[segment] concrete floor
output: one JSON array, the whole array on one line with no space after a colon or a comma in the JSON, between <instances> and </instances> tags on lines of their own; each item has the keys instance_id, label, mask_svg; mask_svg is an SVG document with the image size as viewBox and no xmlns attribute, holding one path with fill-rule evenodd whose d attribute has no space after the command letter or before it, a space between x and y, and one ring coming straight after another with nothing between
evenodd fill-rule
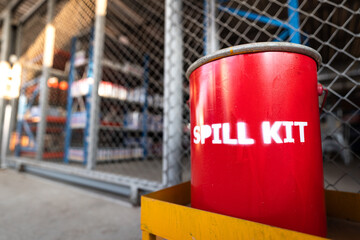
<instances>
[{"instance_id":1,"label":"concrete floor","mask_svg":"<svg viewBox=\"0 0 360 240\"><path fill-rule=\"evenodd\" d=\"M128 203L118 197L73 186L39 177L25 173L19 173L13 170L4 170L0 169L0 240L27 240L70 239L85 240L100 239L141 240L140 221L140 208L133 207ZM358 240L360 235L360 223L351 222L344 220L328 218L328 237L337 240Z\"/></svg>"},{"instance_id":2,"label":"concrete floor","mask_svg":"<svg viewBox=\"0 0 360 240\"><path fill-rule=\"evenodd\" d=\"M0 170L0 240L6 240L10 239L15 240L70 239L85 240L100 239L141 240L140 221L140 208L136 208L120 199L108 196L50 180L24 173L19 173L12 170Z\"/></svg>"}]
</instances>

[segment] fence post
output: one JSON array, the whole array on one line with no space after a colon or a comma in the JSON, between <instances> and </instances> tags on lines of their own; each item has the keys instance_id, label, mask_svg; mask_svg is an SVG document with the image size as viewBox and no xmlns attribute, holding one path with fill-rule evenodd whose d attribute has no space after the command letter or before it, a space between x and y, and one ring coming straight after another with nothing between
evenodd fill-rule
<instances>
[{"instance_id":1,"label":"fence post","mask_svg":"<svg viewBox=\"0 0 360 240\"><path fill-rule=\"evenodd\" d=\"M164 71L164 121L163 144L163 184L167 186L174 185L180 183L182 171L181 166L183 126L182 119L183 97L183 49L181 24L182 2L181 0L165 0L165 48Z\"/></svg>"},{"instance_id":2,"label":"fence post","mask_svg":"<svg viewBox=\"0 0 360 240\"><path fill-rule=\"evenodd\" d=\"M11 9L7 9L5 13L3 20L3 30L2 35L1 54L0 59L1 57L1 61L7 61L9 56L10 51L11 39ZM4 113L6 106L6 102L4 98L4 96L0 96L0 149L0 156L3 156L3 148L4 150L3 143L4 145L3 138ZM3 157L1 157L0 162L0 168L5 166L5 161Z\"/></svg>"},{"instance_id":3,"label":"fence post","mask_svg":"<svg viewBox=\"0 0 360 240\"><path fill-rule=\"evenodd\" d=\"M107 0L97 0L96 3L95 30L94 28L94 44L93 49L94 53L93 57L94 69L94 79L93 84L91 89L90 106L89 138L87 166L87 169L93 169L96 164L98 139L99 121L100 98L98 94L98 89L102 76L102 64L103 52L105 36L105 26L106 16Z\"/></svg>"},{"instance_id":4,"label":"fence post","mask_svg":"<svg viewBox=\"0 0 360 240\"><path fill-rule=\"evenodd\" d=\"M214 52L219 49L219 42L217 37L216 18L216 4L215 0L204 0L204 55L206 55Z\"/></svg>"},{"instance_id":5,"label":"fence post","mask_svg":"<svg viewBox=\"0 0 360 240\"><path fill-rule=\"evenodd\" d=\"M6 143L4 143L5 145L5 151L2 158L5 164L6 167L7 165L7 156L9 156L10 152L10 144L12 133L13 132L16 121L18 105L18 98L12 98L10 101L10 110L11 108L10 115L10 120L8 126L8 133L5 139ZM21 23L17 26L16 30L15 39L15 54L17 58L17 61L20 57L21 51L22 30L22 25Z\"/></svg>"},{"instance_id":6,"label":"fence post","mask_svg":"<svg viewBox=\"0 0 360 240\"><path fill-rule=\"evenodd\" d=\"M47 81L50 75L50 71L52 67L53 63L54 50L55 38L55 29L52 23L54 16L55 0L48 0L47 11L47 23L45 31L45 37L43 61L42 74L39 85L40 89L39 99L40 115L40 120L38 124L36 136L36 159L41 160L43 156L44 150L44 138L46 131L47 119L46 121L48 106L48 98L49 90L47 85Z\"/></svg>"},{"instance_id":7,"label":"fence post","mask_svg":"<svg viewBox=\"0 0 360 240\"><path fill-rule=\"evenodd\" d=\"M4 15L3 24L2 42L1 47L1 61L7 61L9 56L10 50L11 41L10 43L11 33L11 11L9 8Z\"/></svg>"}]
</instances>

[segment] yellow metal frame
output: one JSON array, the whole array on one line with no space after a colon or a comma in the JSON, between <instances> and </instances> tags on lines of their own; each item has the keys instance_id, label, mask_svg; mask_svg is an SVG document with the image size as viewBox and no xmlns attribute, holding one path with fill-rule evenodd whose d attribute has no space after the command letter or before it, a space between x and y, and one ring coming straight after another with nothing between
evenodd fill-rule
<instances>
[{"instance_id":1,"label":"yellow metal frame","mask_svg":"<svg viewBox=\"0 0 360 240\"><path fill-rule=\"evenodd\" d=\"M356 222L360 222L360 194L347 192L325 190L326 208L328 217L333 217L337 218L344 219Z\"/></svg>"},{"instance_id":2,"label":"yellow metal frame","mask_svg":"<svg viewBox=\"0 0 360 240\"><path fill-rule=\"evenodd\" d=\"M183 240L187 239L192 240L226 240L257 239L310 240L319 240L324 238L275 227L250 221L240 219L200 210L185 206L190 204L190 183L188 182L162 190L141 197L141 230L143 231L142 240L154 240L164 238L170 240ZM326 203L328 215L360 222L360 194L347 193L335 191L326 191Z\"/></svg>"}]
</instances>

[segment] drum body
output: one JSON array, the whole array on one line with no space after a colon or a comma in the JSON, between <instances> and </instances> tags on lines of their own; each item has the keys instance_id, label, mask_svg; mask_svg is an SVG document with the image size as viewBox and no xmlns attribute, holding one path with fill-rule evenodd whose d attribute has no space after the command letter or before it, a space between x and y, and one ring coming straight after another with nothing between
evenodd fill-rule
<instances>
[{"instance_id":1,"label":"drum body","mask_svg":"<svg viewBox=\"0 0 360 240\"><path fill-rule=\"evenodd\" d=\"M301 45L277 43L280 47L265 43L255 44L255 50L251 52L251 44L227 49L201 59L189 68L188 74L190 81L191 143L191 201L192 207L293 230L320 236L326 236L326 221L324 201L323 172L317 85L317 64L321 58L318 54Z\"/></svg>"}]
</instances>

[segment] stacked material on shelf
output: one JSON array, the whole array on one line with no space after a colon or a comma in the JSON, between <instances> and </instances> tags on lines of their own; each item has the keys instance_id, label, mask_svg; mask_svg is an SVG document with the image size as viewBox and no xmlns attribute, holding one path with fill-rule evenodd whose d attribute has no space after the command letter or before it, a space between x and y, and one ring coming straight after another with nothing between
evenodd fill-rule
<instances>
[{"instance_id":1,"label":"stacked material on shelf","mask_svg":"<svg viewBox=\"0 0 360 240\"><path fill-rule=\"evenodd\" d=\"M90 85L91 84L93 83L93 79L91 78L86 78L75 81L71 85L71 96L74 97L78 97L87 95L89 93Z\"/></svg>"},{"instance_id":2,"label":"stacked material on shelf","mask_svg":"<svg viewBox=\"0 0 360 240\"><path fill-rule=\"evenodd\" d=\"M70 123L71 128L84 128L86 123L86 112L82 111L84 112L76 112L72 113Z\"/></svg>"},{"instance_id":3,"label":"stacked material on shelf","mask_svg":"<svg viewBox=\"0 0 360 240\"><path fill-rule=\"evenodd\" d=\"M133 112L129 112L124 115L124 129L133 130L160 132L162 129L163 123L163 119L162 115L155 114L151 113L147 113L146 118L146 126L143 125L144 115L142 112L136 111L131 111Z\"/></svg>"},{"instance_id":4,"label":"stacked material on shelf","mask_svg":"<svg viewBox=\"0 0 360 240\"><path fill-rule=\"evenodd\" d=\"M121 100L125 100L127 97L127 89L124 87L123 86L112 83L111 82L101 81L98 91L99 96L107 98L112 98Z\"/></svg>"},{"instance_id":5,"label":"stacked material on shelf","mask_svg":"<svg viewBox=\"0 0 360 240\"><path fill-rule=\"evenodd\" d=\"M146 95L146 89L142 87L135 88L131 89L128 89L121 85L106 81L101 81L99 85L98 92L99 96L106 98L116 99L136 103L144 104L146 98L148 106L156 107L161 108L163 104L163 98L160 94L150 95ZM85 78L76 81L72 83L71 88L71 97L78 97L88 95L90 89L90 85L94 83L92 78Z\"/></svg>"},{"instance_id":6,"label":"stacked material on shelf","mask_svg":"<svg viewBox=\"0 0 360 240\"><path fill-rule=\"evenodd\" d=\"M99 148L97 152L97 161L105 161L118 160L131 159L142 158L143 156L143 149L139 147L135 147L137 148ZM72 147L69 151L69 159L73 161L78 161L82 162L84 159L84 150L83 148Z\"/></svg>"}]
</instances>

